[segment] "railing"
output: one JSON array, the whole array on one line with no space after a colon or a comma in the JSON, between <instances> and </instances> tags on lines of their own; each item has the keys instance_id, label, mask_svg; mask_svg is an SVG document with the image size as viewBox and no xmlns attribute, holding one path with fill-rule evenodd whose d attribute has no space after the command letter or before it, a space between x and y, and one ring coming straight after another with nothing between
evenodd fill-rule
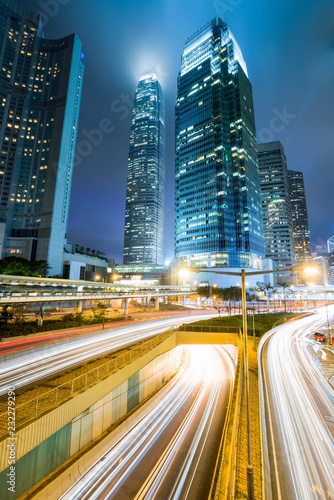
<instances>
[{"instance_id":1,"label":"railing","mask_svg":"<svg viewBox=\"0 0 334 500\"><path fill-rule=\"evenodd\" d=\"M179 327L179 331L189 331L196 332L225 333L239 333L239 329L238 327L218 326L206 326L188 325L184 324Z\"/></svg>"},{"instance_id":2,"label":"railing","mask_svg":"<svg viewBox=\"0 0 334 500\"><path fill-rule=\"evenodd\" d=\"M48 411L69 399L76 393L87 389L95 384L144 354L148 352L172 335L176 329L172 328L140 344L133 346L130 350L99 366L58 386L51 390L20 405L17 405L15 410L16 420L16 428L32 418L35 418L47 411ZM7 411L0 414L0 438L7 434Z\"/></svg>"},{"instance_id":3,"label":"railing","mask_svg":"<svg viewBox=\"0 0 334 500\"><path fill-rule=\"evenodd\" d=\"M230 498L234 498L235 476L236 468L236 456L240 414L241 404L241 400L243 396L244 374L244 348L242 338L241 330L238 329L239 334L238 347L238 358L232 397L229 403L225 422L226 422L220 446L213 480L210 495L214 500L226 500Z\"/></svg>"}]
</instances>

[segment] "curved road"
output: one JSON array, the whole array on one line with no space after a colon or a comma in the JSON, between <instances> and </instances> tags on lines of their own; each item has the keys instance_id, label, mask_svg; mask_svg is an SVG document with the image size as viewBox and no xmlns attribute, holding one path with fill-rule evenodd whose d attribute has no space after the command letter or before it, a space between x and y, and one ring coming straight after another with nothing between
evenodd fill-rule
<instances>
[{"instance_id":1,"label":"curved road","mask_svg":"<svg viewBox=\"0 0 334 500\"><path fill-rule=\"evenodd\" d=\"M322 311L310 317L286 324L268 333L261 342L261 376L263 383L263 401L265 405L265 427L268 443L268 467L271 478L271 492L266 497L280 500L295 499L301 500L316 499L334 499L334 391L323 371L318 354L322 355L327 351L313 340L313 332L321 327L326 326L326 312ZM328 307L329 313L333 314L333 307Z\"/></svg>"},{"instance_id":2,"label":"curved road","mask_svg":"<svg viewBox=\"0 0 334 500\"><path fill-rule=\"evenodd\" d=\"M67 500L128 499L150 499L154 500L181 499L201 500L208 497L218 450L223 429L225 416L233 386L234 368L230 358L221 347L203 346L187 346L188 362L184 372L149 413L135 423L129 431L77 481L61 498Z\"/></svg>"},{"instance_id":3,"label":"curved road","mask_svg":"<svg viewBox=\"0 0 334 500\"><path fill-rule=\"evenodd\" d=\"M87 338L76 338L68 340L61 340L48 346L39 346L34 349L26 351L21 351L12 359L6 359L0 358L0 396L6 395L9 386L15 386L16 390L29 385L87 361L149 338L165 331L169 328L185 323L192 322L214 316L213 314L205 315L196 315L170 318L125 326L120 328L111 329L93 333Z\"/></svg>"}]
</instances>

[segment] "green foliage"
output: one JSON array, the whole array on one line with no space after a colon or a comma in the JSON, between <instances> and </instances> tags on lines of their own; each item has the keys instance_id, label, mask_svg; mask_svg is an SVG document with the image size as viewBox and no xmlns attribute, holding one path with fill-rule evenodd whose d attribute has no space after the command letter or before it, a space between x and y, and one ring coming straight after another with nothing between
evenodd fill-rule
<instances>
[{"instance_id":1,"label":"green foliage","mask_svg":"<svg viewBox=\"0 0 334 500\"><path fill-rule=\"evenodd\" d=\"M256 337L260 337L272 328L277 321L280 324L282 324L286 321L284 321L296 316L296 314L274 313L268 314L255 314L255 333ZM242 315L235 315L230 317L223 317L213 318L205 320L192 323L192 325L206 326L225 326L238 327L242 329ZM248 314L248 327L247 329L248 335L253 335L253 316Z\"/></svg>"},{"instance_id":2,"label":"green foliage","mask_svg":"<svg viewBox=\"0 0 334 500\"><path fill-rule=\"evenodd\" d=\"M8 311L9 305L4 305L2 308L0 316L0 323L6 323L13 318L13 314L12 313Z\"/></svg>"},{"instance_id":3,"label":"green foliage","mask_svg":"<svg viewBox=\"0 0 334 500\"><path fill-rule=\"evenodd\" d=\"M20 304L18 304L13 307L14 311L13 315L15 318L15 322L18 323L22 323L26 320L25 319L24 315L26 311L24 305Z\"/></svg>"},{"instance_id":4,"label":"green foliage","mask_svg":"<svg viewBox=\"0 0 334 500\"><path fill-rule=\"evenodd\" d=\"M46 331L63 330L63 329L79 327L83 325L92 325L101 323L100 319L94 317L90 319L82 318L80 314L69 314L65 316L65 320L44 320L43 325L39 325L35 322L26 322L21 324L11 323L1 324L1 337L7 338L31 334ZM131 316L127 317L123 316L106 319L106 323L121 322L127 320L132 320Z\"/></svg>"},{"instance_id":5,"label":"green foliage","mask_svg":"<svg viewBox=\"0 0 334 500\"><path fill-rule=\"evenodd\" d=\"M186 308L182 305L172 304L166 304L160 303L159 306L159 311L170 311L183 310L187 309L187 306Z\"/></svg>"},{"instance_id":6,"label":"green foliage","mask_svg":"<svg viewBox=\"0 0 334 500\"><path fill-rule=\"evenodd\" d=\"M70 327L72 322L73 325L73 322L75 327L84 323L84 321L82 313L78 313L72 314L74 313L70 313L63 316L62 321Z\"/></svg>"},{"instance_id":7,"label":"green foliage","mask_svg":"<svg viewBox=\"0 0 334 500\"><path fill-rule=\"evenodd\" d=\"M230 300L237 301L242 299L242 292L241 287L235 286L227 287L229 288L214 287L208 285L204 286L200 286L196 289L198 294L204 297L210 297L214 296L222 300L226 301ZM246 293L247 299L249 301L253 299L253 295Z\"/></svg>"},{"instance_id":8,"label":"green foliage","mask_svg":"<svg viewBox=\"0 0 334 500\"><path fill-rule=\"evenodd\" d=\"M201 286L197 287L197 292L200 296L205 297L211 297L211 287L207 285L205 286Z\"/></svg>"},{"instance_id":9,"label":"green foliage","mask_svg":"<svg viewBox=\"0 0 334 500\"><path fill-rule=\"evenodd\" d=\"M0 260L0 274L9 275L26 276L45 277L49 268L48 263L44 260L32 261L19 257L10 256Z\"/></svg>"}]
</instances>

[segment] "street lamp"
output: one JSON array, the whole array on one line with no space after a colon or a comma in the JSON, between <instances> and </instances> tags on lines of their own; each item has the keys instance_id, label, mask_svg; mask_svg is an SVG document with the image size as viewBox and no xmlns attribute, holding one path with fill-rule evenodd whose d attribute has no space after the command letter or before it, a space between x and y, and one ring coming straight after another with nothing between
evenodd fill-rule
<instances>
[{"instance_id":1,"label":"street lamp","mask_svg":"<svg viewBox=\"0 0 334 500\"><path fill-rule=\"evenodd\" d=\"M187 272L193 272L198 273L202 272L241 277L242 299L242 319L243 325L244 347L245 376L246 388L247 414L248 461L247 472L247 478L248 500L255 500L254 487L254 472L252 462L251 444L250 421L249 383L248 362L247 335L247 314L246 291L246 276L250 276L277 273L277 270L269 270L253 271L246 273L244 268L239 272L216 271L215 270L186 267L179 270L183 275ZM279 272L304 272L308 275L315 274L319 271L313 266L294 266L288 269L280 269Z\"/></svg>"},{"instance_id":2,"label":"street lamp","mask_svg":"<svg viewBox=\"0 0 334 500\"><path fill-rule=\"evenodd\" d=\"M325 305L327 321L328 338L328 342L330 346L332 342L331 336L331 333L329 320L328 311L327 303L326 290L326 285L324 284L323 283L324 291Z\"/></svg>"},{"instance_id":3,"label":"street lamp","mask_svg":"<svg viewBox=\"0 0 334 500\"><path fill-rule=\"evenodd\" d=\"M103 279L104 281L104 306L103 311L102 326L103 331L105 328L105 318L106 300L106 293L107 275L104 279L102 276L96 275L95 274L95 279L97 282L100 278L103 283Z\"/></svg>"}]
</instances>

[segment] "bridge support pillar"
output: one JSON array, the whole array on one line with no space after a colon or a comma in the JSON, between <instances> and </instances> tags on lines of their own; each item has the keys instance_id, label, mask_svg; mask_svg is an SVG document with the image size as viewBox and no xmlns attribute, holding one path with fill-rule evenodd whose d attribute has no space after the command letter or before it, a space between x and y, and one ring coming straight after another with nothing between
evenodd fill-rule
<instances>
[{"instance_id":1,"label":"bridge support pillar","mask_svg":"<svg viewBox=\"0 0 334 500\"><path fill-rule=\"evenodd\" d=\"M305 310L308 310L308 300L304 300L305 306Z\"/></svg>"},{"instance_id":2,"label":"bridge support pillar","mask_svg":"<svg viewBox=\"0 0 334 500\"><path fill-rule=\"evenodd\" d=\"M159 308L159 299L157 296L155 299L155 308L158 312Z\"/></svg>"},{"instance_id":3,"label":"bridge support pillar","mask_svg":"<svg viewBox=\"0 0 334 500\"><path fill-rule=\"evenodd\" d=\"M128 313L128 309L129 299L127 298L125 299L124 312L127 317Z\"/></svg>"},{"instance_id":4,"label":"bridge support pillar","mask_svg":"<svg viewBox=\"0 0 334 500\"><path fill-rule=\"evenodd\" d=\"M164 303L167 304L168 304L168 296L165 296L164 299Z\"/></svg>"},{"instance_id":5,"label":"bridge support pillar","mask_svg":"<svg viewBox=\"0 0 334 500\"><path fill-rule=\"evenodd\" d=\"M76 303L76 312L77 314L82 313L82 300L78 301Z\"/></svg>"}]
</instances>

